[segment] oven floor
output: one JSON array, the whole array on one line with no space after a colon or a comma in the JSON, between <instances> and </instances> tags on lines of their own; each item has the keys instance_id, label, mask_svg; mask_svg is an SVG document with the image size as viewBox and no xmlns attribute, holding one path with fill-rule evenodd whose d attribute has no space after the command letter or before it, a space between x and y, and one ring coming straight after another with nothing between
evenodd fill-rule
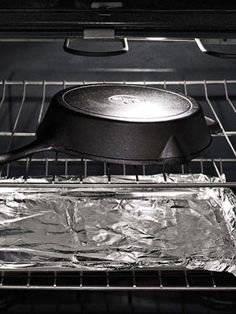
<instances>
[{"instance_id":1,"label":"oven floor","mask_svg":"<svg viewBox=\"0 0 236 314\"><path fill-rule=\"evenodd\" d=\"M86 292L62 291L58 292L48 291L13 291L2 291L0 301L0 313L7 313L85 313L134 313L183 314L210 314L223 313L232 314L236 312L236 293L223 292L219 293L199 292L195 293L189 292L185 293L176 291L174 292L120 292L113 293L105 292Z\"/></svg>"}]
</instances>

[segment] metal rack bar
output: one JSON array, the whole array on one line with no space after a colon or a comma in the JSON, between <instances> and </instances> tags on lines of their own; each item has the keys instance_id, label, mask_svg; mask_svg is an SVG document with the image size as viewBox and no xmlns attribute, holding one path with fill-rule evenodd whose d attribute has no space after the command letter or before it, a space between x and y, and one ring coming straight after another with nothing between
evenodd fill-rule
<instances>
[{"instance_id":1,"label":"metal rack bar","mask_svg":"<svg viewBox=\"0 0 236 314\"><path fill-rule=\"evenodd\" d=\"M214 275L212 271L210 272L212 283L213 288L216 288L217 287L215 281Z\"/></svg>"},{"instance_id":2,"label":"metal rack bar","mask_svg":"<svg viewBox=\"0 0 236 314\"><path fill-rule=\"evenodd\" d=\"M2 273L1 278L0 286L2 287L3 286L4 278L4 271L0 272Z\"/></svg>"},{"instance_id":3,"label":"metal rack bar","mask_svg":"<svg viewBox=\"0 0 236 314\"><path fill-rule=\"evenodd\" d=\"M14 135L14 137L35 137L36 133L34 132L15 132ZM10 137L12 136L12 132L1 132L0 130L0 137ZM236 131L225 131L225 134L229 137L236 136ZM219 134L212 134L213 137L222 137L226 136L222 133L217 133Z\"/></svg>"},{"instance_id":4,"label":"metal rack bar","mask_svg":"<svg viewBox=\"0 0 236 314\"><path fill-rule=\"evenodd\" d=\"M229 146L235 157L236 159L236 151L225 130L222 124L220 119L217 114L208 96L208 94L207 85L205 81L204 83L204 88L206 100L217 122L218 122L224 136L226 140L229 145Z\"/></svg>"},{"instance_id":5,"label":"metal rack bar","mask_svg":"<svg viewBox=\"0 0 236 314\"><path fill-rule=\"evenodd\" d=\"M43 110L45 105L46 89L46 84L44 80L43 82L43 87L42 96L42 100L39 114L38 119L38 125L40 124L42 117ZM35 133L34 134L35 136Z\"/></svg>"},{"instance_id":6,"label":"metal rack bar","mask_svg":"<svg viewBox=\"0 0 236 314\"><path fill-rule=\"evenodd\" d=\"M212 160L216 162L221 162L219 161L226 163L235 163L236 161L236 159L232 158L209 158L196 158L192 160L191 159L191 163L197 163L202 162L206 163L207 162L212 163ZM76 162L81 162L81 158L73 158L65 157L61 157L56 161L60 162L64 162L66 161L71 163ZM49 163L50 162L55 161L55 158L43 157L45 158L32 157L32 161L39 162L46 162L47 159ZM89 159L83 159L83 162L87 161L87 166L88 168L88 164L94 163L94 161ZM25 158L23 158L17 161L19 163L25 163L27 159ZM127 168L127 165L121 165L125 168ZM105 162L102 164L106 164ZM146 165L143 166L146 167ZM107 173L103 174L106 175L106 174Z\"/></svg>"},{"instance_id":7,"label":"metal rack bar","mask_svg":"<svg viewBox=\"0 0 236 314\"><path fill-rule=\"evenodd\" d=\"M234 112L235 113L236 113L236 109L234 105L229 96L228 92L227 81L225 81L224 84L225 93L226 99Z\"/></svg>"},{"instance_id":8,"label":"metal rack bar","mask_svg":"<svg viewBox=\"0 0 236 314\"><path fill-rule=\"evenodd\" d=\"M221 175L219 170L217 166L215 161L213 159L212 161L213 165L216 172L216 174L220 179L221 177Z\"/></svg>"},{"instance_id":9,"label":"metal rack bar","mask_svg":"<svg viewBox=\"0 0 236 314\"><path fill-rule=\"evenodd\" d=\"M146 270L144 274L140 271L127 271L122 273L116 272L102 272L98 275L92 272L89 276L82 271L78 272L61 272L60 270L51 272L49 271L43 271L35 273L34 271L23 271L17 270L15 271L9 271L1 273L0 289L14 289L37 290L63 290L108 291L159 291L157 290L171 291L236 291L236 277L225 273L218 274L214 272L198 271L198 275L202 278L202 284L194 280L194 276L196 276L196 272L183 270L183 271L175 270L169 271L167 275L163 274L166 272L160 270L157 272L152 270L148 271ZM148 279L153 276L157 276L158 280L154 283L149 281ZM68 284L68 281L73 278L74 276L73 284ZM39 282L36 278L44 278L44 280ZM97 280L98 278L102 279L98 285ZM14 282L8 280L14 277ZM115 275L116 280L112 281ZM176 279L178 279L178 284L176 284ZM142 281L138 280L142 277Z\"/></svg>"},{"instance_id":10,"label":"metal rack bar","mask_svg":"<svg viewBox=\"0 0 236 314\"><path fill-rule=\"evenodd\" d=\"M128 188L143 189L147 188L158 189L163 188L161 189L190 188L207 188L211 187L220 188L236 188L236 182L221 182L217 183L213 182L205 183L200 183L196 182L192 183L169 183L165 182L161 183L140 183L139 181L135 183L112 183L111 181L107 181L107 183L70 183L72 182L64 183L59 183L53 180L52 183L38 183L24 182L24 187L41 188L48 188L46 189L53 188L76 188L81 190L88 188L110 188L114 187L119 188ZM14 183L0 182L1 188L22 187L22 183ZM53 182L53 187L52 185Z\"/></svg>"},{"instance_id":11,"label":"metal rack bar","mask_svg":"<svg viewBox=\"0 0 236 314\"><path fill-rule=\"evenodd\" d=\"M16 119L15 119L13 127L11 132L10 139L8 145L7 151L9 151L11 148L14 137L15 132L20 118L23 107L25 102L26 94L26 84L24 81L23 86L23 90L21 103L17 113ZM7 164L7 177L9 177L10 165L11 164Z\"/></svg>"},{"instance_id":12,"label":"metal rack bar","mask_svg":"<svg viewBox=\"0 0 236 314\"><path fill-rule=\"evenodd\" d=\"M2 105L5 99L6 89L6 84L4 80L2 83L3 87L2 92L2 97L0 103L0 111L2 106Z\"/></svg>"},{"instance_id":13,"label":"metal rack bar","mask_svg":"<svg viewBox=\"0 0 236 314\"><path fill-rule=\"evenodd\" d=\"M161 290L163 287L162 281L161 270L159 270L158 272L159 284Z\"/></svg>"},{"instance_id":14,"label":"metal rack bar","mask_svg":"<svg viewBox=\"0 0 236 314\"><path fill-rule=\"evenodd\" d=\"M14 135L14 137L35 137L36 133L34 132L15 132ZM12 132L4 132L0 131L0 137L10 137L12 136ZM229 137L233 136L236 136L236 131L225 131L225 133L228 137L231 136ZM217 133L219 134L212 134L213 137L222 137L226 136L222 133Z\"/></svg>"},{"instance_id":15,"label":"metal rack bar","mask_svg":"<svg viewBox=\"0 0 236 314\"><path fill-rule=\"evenodd\" d=\"M228 80L225 79L221 80L186 80L164 81L114 81L116 80L110 81L102 81L102 83L132 84L145 85L163 85L163 87L171 85L197 85L207 84L212 85L225 84L236 84L236 80ZM101 81L67 81L44 81L46 80L38 81L33 81L29 80L21 81L10 81L4 80L6 81L0 81L0 85L24 85L40 86L45 84L47 86L70 86L77 85L92 84L96 84L100 83L101 85Z\"/></svg>"},{"instance_id":16,"label":"metal rack bar","mask_svg":"<svg viewBox=\"0 0 236 314\"><path fill-rule=\"evenodd\" d=\"M18 124L22 110L25 102L26 94L26 85L24 81L23 90L22 99L21 104L17 113L17 114L13 127L11 134L11 137L8 147L9 150L11 147L12 141Z\"/></svg>"},{"instance_id":17,"label":"metal rack bar","mask_svg":"<svg viewBox=\"0 0 236 314\"><path fill-rule=\"evenodd\" d=\"M220 164L220 170L221 176L224 172L223 167L223 163L221 158L219 162Z\"/></svg>"},{"instance_id":18,"label":"metal rack bar","mask_svg":"<svg viewBox=\"0 0 236 314\"><path fill-rule=\"evenodd\" d=\"M126 37L128 41L138 41L143 42L141 41L161 42L187 42L194 43L196 39L192 38L179 38L169 37L171 38L165 37L153 37L155 36L149 37L141 37L130 36ZM64 39L58 38L19 38L15 37L17 38L0 38L0 42L42 42L40 43L49 42L64 42ZM232 38L230 42L230 43L235 44ZM208 39L208 41L212 42L214 40L212 39ZM116 36L116 38L120 38L122 39L123 37ZM219 38L217 42L217 43L220 42Z\"/></svg>"},{"instance_id":19,"label":"metal rack bar","mask_svg":"<svg viewBox=\"0 0 236 314\"><path fill-rule=\"evenodd\" d=\"M190 287L188 278L186 269L184 272L184 277L187 289L188 288Z\"/></svg>"},{"instance_id":20,"label":"metal rack bar","mask_svg":"<svg viewBox=\"0 0 236 314\"><path fill-rule=\"evenodd\" d=\"M30 284L31 278L31 273L29 270L27 277L27 288L28 288L32 285Z\"/></svg>"},{"instance_id":21,"label":"metal rack bar","mask_svg":"<svg viewBox=\"0 0 236 314\"><path fill-rule=\"evenodd\" d=\"M68 160L69 159L65 158L65 172L64 173L66 177L68 174Z\"/></svg>"},{"instance_id":22,"label":"metal rack bar","mask_svg":"<svg viewBox=\"0 0 236 314\"><path fill-rule=\"evenodd\" d=\"M29 173L29 167L31 159L32 158L28 157L25 165L25 179L24 177L25 181L26 183L27 181L27 180Z\"/></svg>"}]
</instances>

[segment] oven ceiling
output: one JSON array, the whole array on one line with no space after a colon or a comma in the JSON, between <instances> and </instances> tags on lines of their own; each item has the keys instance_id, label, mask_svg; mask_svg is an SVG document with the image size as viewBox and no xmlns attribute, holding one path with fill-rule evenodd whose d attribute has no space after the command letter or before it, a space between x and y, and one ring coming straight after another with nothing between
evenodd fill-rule
<instances>
[{"instance_id":1,"label":"oven ceiling","mask_svg":"<svg viewBox=\"0 0 236 314\"><path fill-rule=\"evenodd\" d=\"M31 37L62 38L66 36L80 36L84 28L107 27L115 29L117 36L151 36L192 37L233 37L236 30L236 2L230 1L219 2L210 0L202 1L184 0L180 1L162 0L157 1L151 0L119 0L115 1L111 0L33 0L4 0L0 2L0 37L7 37L11 36L25 38Z\"/></svg>"}]
</instances>

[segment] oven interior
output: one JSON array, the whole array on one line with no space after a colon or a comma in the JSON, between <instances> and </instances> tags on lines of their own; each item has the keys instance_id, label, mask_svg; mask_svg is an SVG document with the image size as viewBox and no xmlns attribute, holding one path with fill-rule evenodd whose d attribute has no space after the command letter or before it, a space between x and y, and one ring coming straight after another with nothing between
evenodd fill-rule
<instances>
[{"instance_id":1,"label":"oven interior","mask_svg":"<svg viewBox=\"0 0 236 314\"><path fill-rule=\"evenodd\" d=\"M5 152L10 149L20 147L30 142L35 136L35 132L46 111L52 96L61 89L76 85L113 82L125 84L138 84L163 88L188 95L196 99L201 105L205 114L218 122L221 129L220 134L214 134L212 146L201 156L184 165L170 166L169 173L201 173L218 177L225 173L227 181L221 185L229 187L235 191L236 183L236 60L211 57L201 52L194 39L131 40L129 44L129 52L120 56L92 58L68 54L63 49L63 39L39 40L11 40L6 36L0 43L0 65L1 69L0 86L0 151ZM5 269L0 272L0 308L5 313L69 313L119 313L235 313L236 304L235 300L236 280L232 274L182 269L168 270L104 272L33 270L15 270ZM32 178L48 177L51 185L56 185L59 176L78 176L82 186L86 177L102 175L107 177L107 184L116 184L111 182L112 175L135 175L137 186L142 175L162 173L162 167L158 165L139 166L111 164L77 158L56 152L36 154L21 160L13 162L2 167L1 172L2 179L19 177L23 178L19 186L32 187ZM224 51L236 51L235 44L232 39L229 45L225 42ZM103 42L93 43L88 47L94 49L103 49ZM107 48L114 49L114 43L107 43ZM120 49L120 41L115 45Z\"/></svg>"}]
</instances>

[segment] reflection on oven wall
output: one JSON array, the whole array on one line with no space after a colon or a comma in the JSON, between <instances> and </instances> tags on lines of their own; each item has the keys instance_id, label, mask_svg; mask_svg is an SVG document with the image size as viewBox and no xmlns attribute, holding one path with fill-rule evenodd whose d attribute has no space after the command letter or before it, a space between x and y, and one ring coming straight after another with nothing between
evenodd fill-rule
<instances>
[{"instance_id":1,"label":"reflection on oven wall","mask_svg":"<svg viewBox=\"0 0 236 314\"><path fill-rule=\"evenodd\" d=\"M0 64L1 70L0 79L13 80L44 80L96 80L100 81L107 80L135 80L180 80L225 79L233 79L235 74L236 66L235 60L228 60L211 57L203 54L194 42L165 42L129 42L130 51L124 55L109 57L98 57L94 58L71 55L65 52L62 47L63 41L60 42L36 43L0 43ZM121 43L106 43L106 48L111 48L116 44L118 48ZM232 51L236 50L236 46L232 46L228 49ZM78 43L79 47L83 43Z\"/></svg>"}]
</instances>

